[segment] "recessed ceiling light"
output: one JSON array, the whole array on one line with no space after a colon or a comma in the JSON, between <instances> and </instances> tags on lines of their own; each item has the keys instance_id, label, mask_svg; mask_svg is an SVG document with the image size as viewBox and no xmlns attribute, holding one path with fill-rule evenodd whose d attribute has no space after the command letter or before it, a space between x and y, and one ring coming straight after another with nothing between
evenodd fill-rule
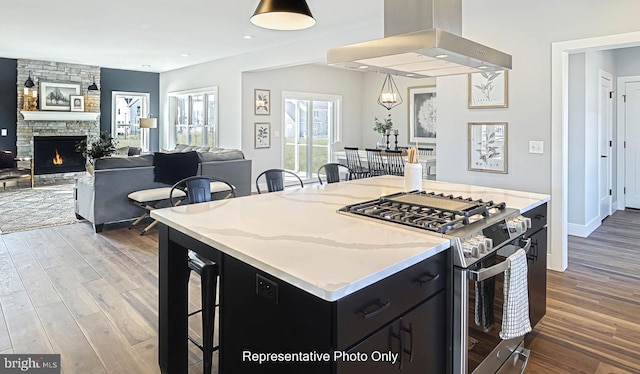
<instances>
[{"instance_id":1,"label":"recessed ceiling light","mask_svg":"<svg viewBox=\"0 0 640 374\"><path fill-rule=\"evenodd\" d=\"M144 64L141 66L144 68L150 68L151 66L152 65Z\"/></svg>"},{"instance_id":2,"label":"recessed ceiling light","mask_svg":"<svg viewBox=\"0 0 640 374\"><path fill-rule=\"evenodd\" d=\"M437 58L441 58L439 59L445 58L449 56L448 54L441 54L434 56Z\"/></svg>"},{"instance_id":3,"label":"recessed ceiling light","mask_svg":"<svg viewBox=\"0 0 640 374\"><path fill-rule=\"evenodd\" d=\"M366 65L362 65L357 68L361 69L366 69L369 67Z\"/></svg>"},{"instance_id":4,"label":"recessed ceiling light","mask_svg":"<svg viewBox=\"0 0 640 374\"><path fill-rule=\"evenodd\" d=\"M480 66L477 68L482 69L486 69L489 67L482 65L484 66Z\"/></svg>"},{"instance_id":5,"label":"recessed ceiling light","mask_svg":"<svg viewBox=\"0 0 640 374\"><path fill-rule=\"evenodd\" d=\"M183 57L189 57L190 55L186 53L181 53L180 56Z\"/></svg>"},{"instance_id":6,"label":"recessed ceiling light","mask_svg":"<svg viewBox=\"0 0 640 374\"><path fill-rule=\"evenodd\" d=\"M245 34L244 39L251 39L254 37L251 35L246 35Z\"/></svg>"}]
</instances>

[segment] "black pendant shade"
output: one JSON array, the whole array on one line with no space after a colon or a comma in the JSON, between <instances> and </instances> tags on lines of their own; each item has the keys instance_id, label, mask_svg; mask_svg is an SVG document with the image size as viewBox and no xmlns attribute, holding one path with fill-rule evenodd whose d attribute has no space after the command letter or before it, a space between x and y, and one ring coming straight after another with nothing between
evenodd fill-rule
<instances>
[{"instance_id":1,"label":"black pendant shade","mask_svg":"<svg viewBox=\"0 0 640 374\"><path fill-rule=\"evenodd\" d=\"M88 91L99 91L99 89L95 81L95 76L93 76L93 83L89 86L87 87Z\"/></svg>"},{"instance_id":2,"label":"black pendant shade","mask_svg":"<svg viewBox=\"0 0 640 374\"><path fill-rule=\"evenodd\" d=\"M377 103L389 110L396 106L400 105L403 101L398 89L393 79L390 74L387 74L379 95Z\"/></svg>"},{"instance_id":3,"label":"black pendant shade","mask_svg":"<svg viewBox=\"0 0 640 374\"><path fill-rule=\"evenodd\" d=\"M29 75L27 80L25 81L24 85L26 88L30 88L34 87L34 83L31 77L31 71L29 71Z\"/></svg>"},{"instance_id":4,"label":"black pendant shade","mask_svg":"<svg viewBox=\"0 0 640 374\"><path fill-rule=\"evenodd\" d=\"M254 24L259 27L276 30L285 30L285 31L306 29L312 26L316 23L305 0L261 0L250 20Z\"/></svg>"}]
</instances>

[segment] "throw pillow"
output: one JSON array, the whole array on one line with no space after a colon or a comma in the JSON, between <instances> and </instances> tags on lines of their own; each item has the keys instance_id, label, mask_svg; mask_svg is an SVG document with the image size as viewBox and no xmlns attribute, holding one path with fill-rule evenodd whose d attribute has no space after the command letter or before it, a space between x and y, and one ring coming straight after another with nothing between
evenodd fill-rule
<instances>
[{"instance_id":1,"label":"throw pillow","mask_svg":"<svg viewBox=\"0 0 640 374\"><path fill-rule=\"evenodd\" d=\"M154 181L157 182L172 185L185 178L197 175L198 163L198 157L197 152L193 151L188 152L168 153L162 153L158 152L154 154Z\"/></svg>"}]
</instances>

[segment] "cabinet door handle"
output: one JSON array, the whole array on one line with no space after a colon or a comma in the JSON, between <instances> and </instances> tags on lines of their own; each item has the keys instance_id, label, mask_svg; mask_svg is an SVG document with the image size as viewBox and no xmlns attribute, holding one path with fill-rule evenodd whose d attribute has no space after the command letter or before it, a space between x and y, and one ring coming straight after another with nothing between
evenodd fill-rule
<instances>
[{"instance_id":1,"label":"cabinet door handle","mask_svg":"<svg viewBox=\"0 0 640 374\"><path fill-rule=\"evenodd\" d=\"M427 274L416 280L416 281L420 287L422 287L426 284L432 283L439 279L440 275L439 273L434 276Z\"/></svg>"},{"instance_id":2,"label":"cabinet door handle","mask_svg":"<svg viewBox=\"0 0 640 374\"><path fill-rule=\"evenodd\" d=\"M402 321L401 320L400 333L402 333L402 331L409 333L410 343L408 350L406 349L401 349L401 354L405 353L409 354L409 362L411 363L413 360L413 341L412 324L410 323L408 329L402 325Z\"/></svg>"},{"instance_id":3,"label":"cabinet door handle","mask_svg":"<svg viewBox=\"0 0 640 374\"><path fill-rule=\"evenodd\" d=\"M390 300L386 300L388 301L382 303L380 302L376 302L373 306L361 311L362 315L365 320L372 318L379 314L390 306ZM373 307L373 310L369 311L368 310L372 309Z\"/></svg>"},{"instance_id":4,"label":"cabinet door handle","mask_svg":"<svg viewBox=\"0 0 640 374\"><path fill-rule=\"evenodd\" d=\"M399 327L398 334L394 333L392 329L391 337L394 338L398 339L399 343L399 354L400 356L399 369L402 373L404 360L403 358L404 356L403 352L405 351L403 346L402 333L402 318L400 318L399 321L400 326Z\"/></svg>"}]
</instances>

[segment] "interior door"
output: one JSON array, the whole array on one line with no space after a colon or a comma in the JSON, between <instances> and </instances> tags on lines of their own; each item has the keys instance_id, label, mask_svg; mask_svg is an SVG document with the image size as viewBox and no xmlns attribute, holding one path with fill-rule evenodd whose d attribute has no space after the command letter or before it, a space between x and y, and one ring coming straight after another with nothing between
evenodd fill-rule
<instances>
[{"instance_id":1,"label":"interior door","mask_svg":"<svg viewBox=\"0 0 640 374\"><path fill-rule=\"evenodd\" d=\"M625 199L625 207L640 209L640 82L629 82L625 84L626 93L625 108L624 112L625 118L625 140L626 144L625 153L625 186L626 190Z\"/></svg>"},{"instance_id":2,"label":"interior door","mask_svg":"<svg viewBox=\"0 0 640 374\"><path fill-rule=\"evenodd\" d=\"M599 162L599 186L598 190L600 219L602 220L611 215L612 209L612 109L612 103L611 92L613 91L612 78L611 74L600 70L599 78L598 105L598 117L599 137L598 135L600 157Z\"/></svg>"}]
</instances>

